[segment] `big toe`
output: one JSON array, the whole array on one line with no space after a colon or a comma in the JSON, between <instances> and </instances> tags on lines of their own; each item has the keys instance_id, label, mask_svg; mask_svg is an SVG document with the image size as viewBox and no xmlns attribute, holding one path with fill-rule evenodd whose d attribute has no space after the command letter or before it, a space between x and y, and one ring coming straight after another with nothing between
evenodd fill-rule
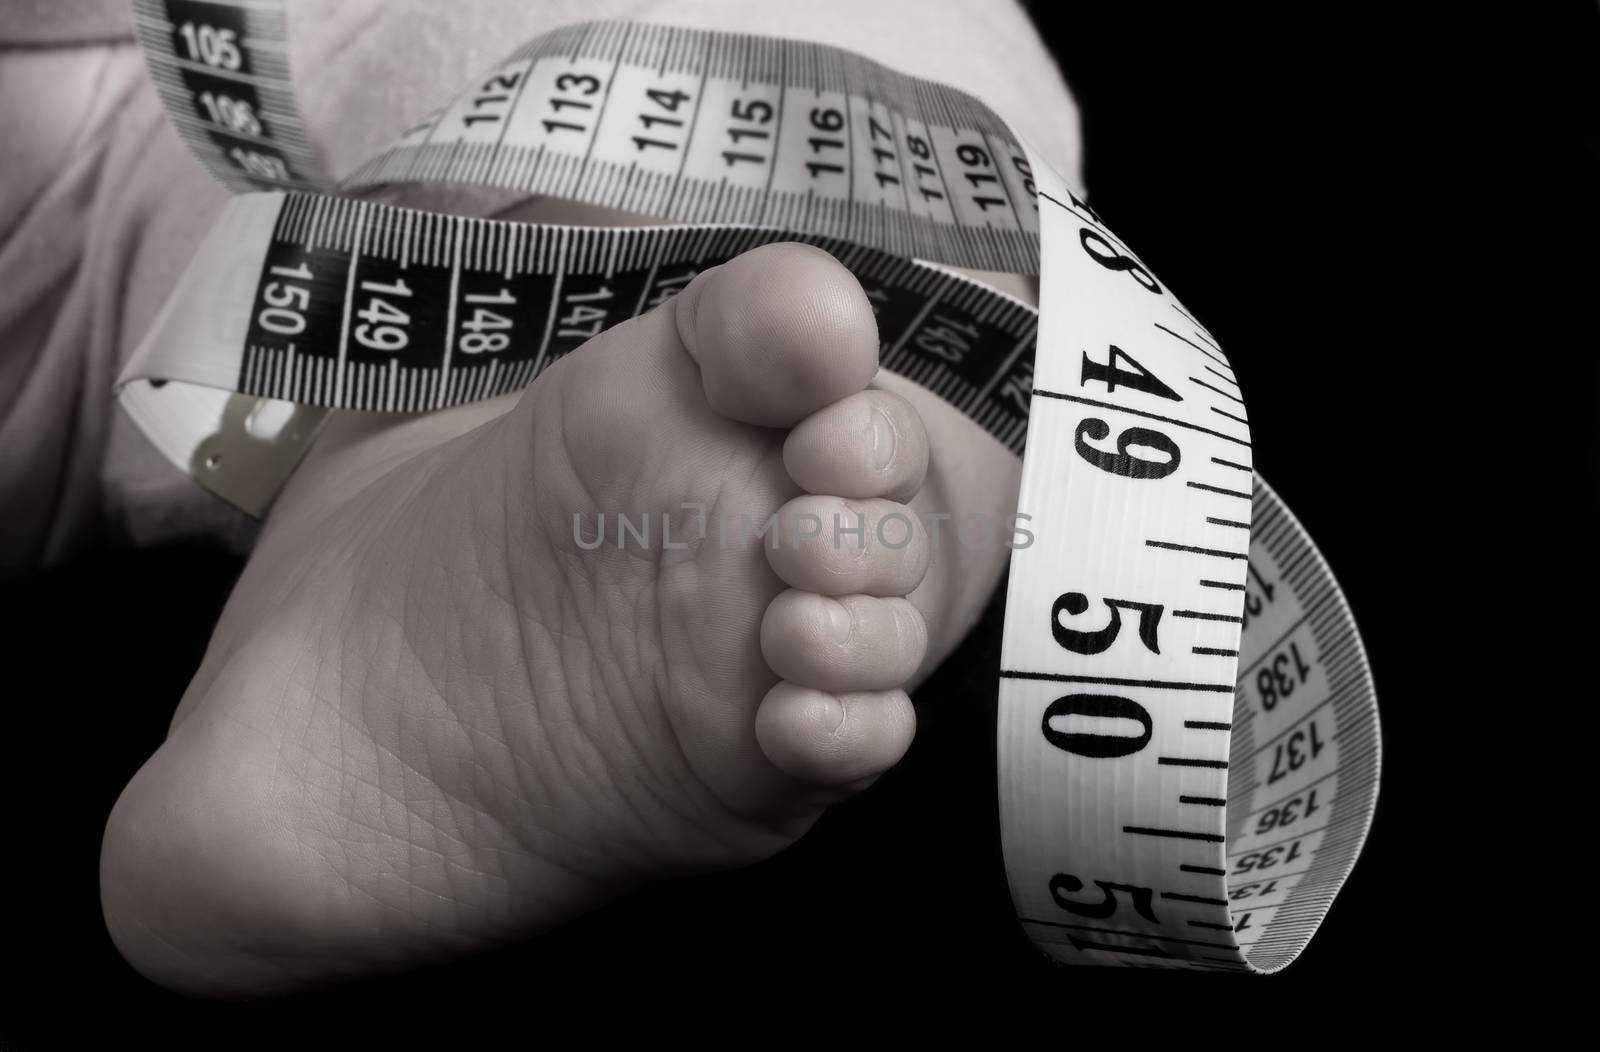
<instances>
[{"instance_id":1,"label":"big toe","mask_svg":"<svg viewBox=\"0 0 1600 1052\"><path fill-rule=\"evenodd\" d=\"M674 302L678 336L699 367L706 400L716 412L744 423L777 428L791 427L818 409L864 389L878 370L877 327L871 305L855 277L838 261L820 249L797 243L782 243L759 247L701 275Z\"/></svg>"}]
</instances>

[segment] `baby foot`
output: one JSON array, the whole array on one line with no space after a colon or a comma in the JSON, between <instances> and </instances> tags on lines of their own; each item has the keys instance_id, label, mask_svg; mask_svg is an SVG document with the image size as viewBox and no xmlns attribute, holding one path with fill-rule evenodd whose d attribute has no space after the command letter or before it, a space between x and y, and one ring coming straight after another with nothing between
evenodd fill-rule
<instances>
[{"instance_id":1,"label":"baby foot","mask_svg":"<svg viewBox=\"0 0 1600 1052\"><path fill-rule=\"evenodd\" d=\"M101 886L108 925L122 952L150 978L190 992L249 993L459 952L544 930L663 875L754 863L793 842L833 802L871 782L908 748L915 719L903 686L924 661L929 631L910 594L929 568L930 540L906 505L924 481L929 443L920 414L905 398L869 387L879 351L869 302L849 272L818 249L776 244L704 273L662 308L602 334L516 397L363 432L361 420L325 440L279 501L162 746L122 794L105 835ZM988 583L937 583L938 602L987 593ZM778 512L777 532L756 534ZM619 512L635 527L620 538Z\"/></svg>"}]
</instances>

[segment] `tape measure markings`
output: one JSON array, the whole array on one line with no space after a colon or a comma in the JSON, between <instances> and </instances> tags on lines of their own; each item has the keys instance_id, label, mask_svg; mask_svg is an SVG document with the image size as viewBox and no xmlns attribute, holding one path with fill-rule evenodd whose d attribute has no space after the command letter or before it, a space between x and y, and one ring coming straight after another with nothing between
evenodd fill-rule
<instances>
[{"instance_id":1,"label":"tape measure markings","mask_svg":"<svg viewBox=\"0 0 1600 1052\"><path fill-rule=\"evenodd\" d=\"M1238 816L1235 827L1342 778L1374 788L1377 741L1369 678L1340 596L1317 557L1265 486L1258 485L1256 515L1259 531L1252 545L1252 561L1282 561L1278 575L1305 604L1304 611L1245 668L1248 675L1305 626L1312 626L1318 650L1317 660L1330 670L1326 696L1260 748L1247 747L1246 774L1254 774L1256 758L1306 720L1329 707L1340 717L1333 740L1357 739L1364 747L1340 758L1338 768L1249 808L1253 780L1241 779L1230 788L1230 811ZM1250 964L1265 971L1284 965L1306 941L1353 862L1370 818L1370 795L1347 791L1333 796L1323 825L1301 828L1288 837L1247 843L1224 856L1235 861L1228 900L1182 892L1159 892L1160 901L1225 901L1236 910L1228 927L1261 933L1253 937L1239 936L1239 944L1254 954ZM1134 941L1098 942L1068 936L1068 941L1082 952L1122 955L1152 953L1152 943L1185 947L1197 941L1145 931L1065 924L1029 916L1025 924L1117 936ZM1242 685L1231 729L1236 750L1247 742L1254 714ZM1302 870L1270 873L1280 857L1318 860ZM1224 870L1183 862L1181 873L1216 876ZM1188 915L1185 925L1222 931L1218 921ZM1264 887L1282 898L1272 900L1259 893ZM1230 831L1229 841L1240 842L1237 829ZM1259 866L1265 880L1250 879ZM1282 547L1299 541L1297 551ZM1140 967L1150 962L1123 961Z\"/></svg>"},{"instance_id":2,"label":"tape measure markings","mask_svg":"<svg viewBox=\"0 0 1600 1052\"><path fill-rule=\"evenodd\" d=\"M780 41L778 71L717 68L731 49L706 31L654 26L642 35L583 26L555 31L514 54L482 83L513 85L485 98L506 99L505 111L466 113L461 98L411 130L391 150L358 169L345 183L351 189L398 182L460 182L581 198L598 204L693 222L708 219L802 229L863 242L887 251L997 270L1032 271L1036 265L1036 209L1027 154L986 106L954 89L901 77L861 58L817 45ZM650 88L672 104L660 113L635 113L610 107L618 77L666 70L699 80ZM729 104L728 129L714 128L700 119L708 96ZM784 186L777 180L795 154L813 186ZM730 184L747 156L763 170L760 183ZM581 135L581 149L559 149L547 138L558 130ZM758 134L772 150L720 149L725 134L738 146ZM666 120L685 127L683 140L654 137ZM751 99L728 94L733 86L747 93L752 83L776 90ZM497 130L480 133L468 120L491 119ZM692 94L693 121L674 116ZM648 170L655 156L671 156L671 168ZM831 189L813 184L823 175L839 177ZM552 117L537 116L546 103L557 107ZM641 135L633 121L647 122Z\"/></svg>"},{"instance_id":3,"label":"tape measure markings","mask_svg":"<svg viewBox=\"0 0 1600 1052\"><path fill-rule=\"evenodd\" d=\"M1276 754L1264 782L1258 758L1283 747L1286 736L1327 708L1336 722L1325 747L1339 746L1333 769L1260 803L1251 800L1229 808L1240 815L1229 841L1238 846L1228 856L1239 861L1232 874L1230 897L1240 904L1236 931L1260 930L1255 938L1240 936L1241 945L1253 949L1252 964L1268 971L1288 963L1315 929L1355 859L1370 823L1379 748L1371 682L1360 643L1342 598L1324 564L1292 517L1263 485L1257 487L1262 563L1278 565L1277 576L1302 611L1253 660L1242 664L1234 745L1249 755L1243 767L1246 794L1271 784L1280 769ZM1258 747L1252 740L1258 709L1252 702L1248 685L1253 675L1263 676L1275 670L1262 667L1270 657L1277 664L1284 648L1305 631L1315 652L1305 660L1324 669L1323 696ZM1268 814L1280 815L1295 800L1317 807L1314 792L1331 782L1345 791L1330 793L1323 806L1328 810L1321 826L1297 828L1291 835L1268 841L1242 830L1247 821ZM1263 903L1253 890L1291 879L1280 902ZM1312 863L1297 873L1269 873L1295 856L1298 847ZM1264 832L1300 821L1310 810L1285 823L1275 820ZM1275 588L1261 603L1277 601ZM1252 872L1262 874L1262 880L1247 880Z\"/></svg>"},{"instance_id":4,"label":"tape measure markings","mask_svg":"<svg viewBox=\"0 0 1600 1052\"><path fill-rule=\"evenodd\" d=\"M306 141L294 102L286 55L286 28L280 3L245 4L200 0L133 0L135 28L157 89L194 154L235 191L261 186L325 189L328 182L315 176L318 166Z\"/></svg>"},{"instance_id":5,"label":"tape measure markings","mask_svg":"<svg viewBox=\"0 0 1600 1052\"><path fill-rule=\"evenodd\" d=\"M758 244L795 236L745 228L543 228L463 217L444 217L365 202L290 194L285 200L265 251L254 317L237 381L243 393L345 409L436 408L520 388L541 369L622 317L609 307L585 306L557 326L571 301L653 307L697 273ZM1016 452L1026 417L1020 382L1007 385L1036 329L1027 306L963 278L822 238L808 238L848 262L874 298L889 367L922 381L955 403L972 407L983 391L985 427ZM472 296L506 303L505 334L482 363L447 362L447 343L459 330L450 311ZM357 324L363 290L388 289L418 302L404 334ZM417 399L407 372L438 378L435 397ZM521 352L509 349L516 331L542 331L542 339ZM538 305L543 321L514 312L519 304ZM420 309L441 300L446 304L442 320ZM488 275L507 283L493 291L479 284ZM502 363L492 383L483 378L490 361ZM316 346L345 348L331 362ZM352 336L367 340L368 353L352 348ZM394 399L387 392L395 384L412 393ZM491 241L507 245L503 252L484 254ZM382 394L376 386L380 370L390 374ZM386 301L367 312L392 309ZM592 283L575 292L574 281Z\"/></svg>"}]
</instances>

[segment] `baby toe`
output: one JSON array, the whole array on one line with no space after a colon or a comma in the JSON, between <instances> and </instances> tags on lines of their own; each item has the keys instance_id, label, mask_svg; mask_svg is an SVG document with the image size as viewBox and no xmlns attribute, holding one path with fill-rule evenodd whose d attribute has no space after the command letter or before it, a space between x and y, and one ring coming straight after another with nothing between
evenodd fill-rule
<instances>
[{"instance_id":1,"label":"baby toe","mask_svg":"<svg viewBox=\"0 0 1600 1052\"><path fill-rule=\"evenodd\" d=\"M848 500L833 496L804 495L787 502L778 514L778 530L766 550L771 569L790 587L827 596L863 595L882 596L905 596L920 583L929 565L932 550L926 533L909 506L884 499Z\"/></svg>"},{"instance_id":2,"label":"baby toe","mask_svg":"<svg viewBox=\"0 0 1600 1052\"><path fill-rule=\"evenodd\" d=\"M879 497L907 501L919 490L928 468L929 447L927 434L921 417L906 399L882 390L868 390L850 396L820 410L799 423L789 434L783 450L784 462L793 481L807 492L856 499Z\"/></svg>"},{"instance_id":3,"label":"baby toe","mask_svg":"<svg viewBox=\"0 0 1600 1052\"><path fill-rule=\"evenodd\" d=\"M789 589L775 598L768 606L761 625L761 651L773 673L792 683L825 691L887 690L903 685L918 669L927 646L927 630L920 611L906 599L856 595L834 598Z\"/></svg>"},{"instance_id":4,"label":"baby toe","mask_svg":"<svg viewBox=\"0 0 1600 1052\"><path fill-rule=\"evenodd\" d=\"M783 682L772 688L763 699L756 718L756 736L765 755L779 770L801 781L836 787L849 787L883 773L903 756L915 732L915 712L905 691L832 693Z\"/></svg>"},{"instance_id":5,"label":"baby toe","mask_svg":"<svg viewBox=\"0 0 1600 1052\"><path fill-rule=\"evenodd\" d=\"M820 408L864 389L877 371L879 350L876 324L870 301L851 272L823 250L802 244L782 243L758 247L699 276L671 303L680 342L700 368L705 396L713 410L741 422L769 427L789 427Z\"/></svg>"}]
</instances>

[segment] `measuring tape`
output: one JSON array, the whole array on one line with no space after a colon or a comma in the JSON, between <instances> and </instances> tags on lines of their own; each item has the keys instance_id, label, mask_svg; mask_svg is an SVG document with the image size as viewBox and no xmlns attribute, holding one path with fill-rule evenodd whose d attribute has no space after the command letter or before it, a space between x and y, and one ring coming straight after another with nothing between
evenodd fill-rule
<instances>
[{"instance_id":1,"label":"measuring tape","mask_svg":"<svg viewBox=\"0 0 1600 1052\"><path fill-rule=\"evenodd\" d=\"M1376 803L1380 748L1374 687L1352 616L1328 568L1293 515L1253 472L1247 414L1234 374L1218 344L1073 190L977 99L830 46L618 21L563 27L525 45L339 185L345 192L391 184L449 182L559 196L692 224L618 229L545 226L436 214L341 197L318 167L294 106L282 5L276 0L134 0L139 37L169 115L198 158L240 195L231 200L119 382L121 401L160 449L214 492L260 515L332 410L426 411L517 390L603 329L665 301L701 271L766 241L803 240L829 251L857 276L876 309L885 367L929 388L1024 458L1019 506L1035 539L1012 553L999 686L1000 821L1007 873L1018 916L1038 946L1060 962L1273 972L1289 963L1309 941L1358 856ZM1039 275L1042 310L921 261Z\"/></svg>"}]
</instances>

